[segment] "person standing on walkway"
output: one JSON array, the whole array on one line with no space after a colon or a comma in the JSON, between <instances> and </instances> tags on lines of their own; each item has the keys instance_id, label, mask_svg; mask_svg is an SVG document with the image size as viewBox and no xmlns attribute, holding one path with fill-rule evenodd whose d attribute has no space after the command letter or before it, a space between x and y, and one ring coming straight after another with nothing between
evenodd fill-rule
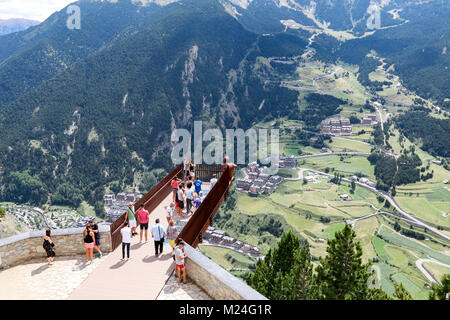
<instances>
[{"instance_id":1,"label":"person standing on walkway","mask_svg":"<svg viewBox=\"0 0 450 320\"><path fill-rule=\"evenodd\" d=\"M83 232L84 236L84 242L86 250L86 257L88 261L88 264L91 264L93 260L93 249L95 244L94 239L95 236L90 225L88 224Z\"/></svg>"},{"instance_id":2,"label":"person standing on walkway","mask_svg":"<svg viewBox=\"0 0 450 320\"><path fill-rule=\"evenodd\" d=\"M47 256L48 265L52 265L55 255L53 248L55 244L53 242L51 236L51 230L46 230L46 234L43 238L44 240L43 244L43 248L45 249Z\"/></svg>"},{"instance_id":3,"label":"person standing on walkway","mask_svg":"<svg viewBox=\"0 0 450 320\"><path fill-rule=\"evenodd\" d=\"M155 251L155 255L158 256L158 254L163 252L163 247L165 234L165 230L163 226L160 225L160 220L156 218L155 223L156 223L152 228L151 230L152 234L153 239L154 237Z\"/></svg>"},{"instance_id":4,"label":"person standing on walkway","mask_svg":"<svg viewBox=\"0 0 450 320\"><path fill-rule=\"evenodd\" d=\"M93 231L95 236L94 237L95 243L94 247L98 253L96 256L101 258L103 256L102 252L100 248L100 235L98 226L92 219L91 221L90 219L89 224L91 227L92 231Z\"/></svg>"},{"instance_id":5,"label":"person standing on walkway","mask_svg":"<svg viewBox=\"0 0 450 320\"><path fill-rule=\"evenodd\" d=\"M169 225L166 231L167 237L169 243L172 248L172 255L174 255L175 243L175 241L178 236L178 231L173 220L169 220Z\"/></svg>"},{"instance_id":6,"label":"person standing on walkway","mask_svg":"<svg viewBox=\"0 0 450 320\"><path fill-rule=\"evenodd\" d=\"M124 226L121 230L122 240L122 259L120 260L124 261L125 259L125 250L126 248L127 256L127 260L130 259L130 253L131 233L131 229L128 224L127 221L125 221Z\"/></svg>"},{"instance_id":7,"label":"person standing on walkway","mask_svg":"<svg viewBox=\"0 0 450 320\"><path fill-rule=\"evenodd\" d=\"M177 273L180 283L182 282L181 276L181 272L183 272L183 282L186 283L186 275L185 264L185 260L187 256L184 251L184 243L182 240L178 241L177 246L175 249L175 255L176 269Z\"/></svg>"},{"instance_id":8,"label":"person standing on walkway","mask_svg":"<svg viewBox=\"0 0 450 320\"><path fill-rule=\"evenodd\" d=\"M141 204L140 209L137 214L139 220L140 228L140 242L142 242L143 234L144 229L145 231L145 242L149 241L148 240L148 230L149 216L149 212L144 208L144 204Z\"/></svg>"},{"instance_id":9,"label":"person standing on walkway","mask_svg":"<svg viewBox=\"0 0 450 320\"><path fill-rule=\"evenodd\" d=\"M175 206L173 202L168 206L167 205L166 212L166 218L168 222L168 223L173 219L174 209Z\"/></svg>"},{"instance_id":10,"label":"person standing on walkway","mask_svg":"<svg viewBox=\"0 0 450 320\"><path fill-rule=\"evenodd\" d=\"M176 195L178 191L179 178L175 178L171 181L171 185L173 193L173 202L177 201L176 200Z\"/></svg>"},{"instance_id":11,"label":"person standing on walkway","mask_svg":"<svg viewBox=\"0 0 450 320\"><path fill-rule=\"evenodd\" d=\"M137 225L136 221L136 217L133 203L129 203L129 207L127 209L127 216L129 225L131 229L132 235L132 236L137 235L136 229Z\"/></svg>"},{"instance_id":12,"label":"person standing on walkway","mask_svg":"<svg viewBox=\"0 0 450 320\"><path fill-rule=\"evenodd\" d=\"M186 195L186 212L187 214L191 213L192 206L193 202L193 187L191 182L188 182L187 184L187 188L185 193Z\"/></svg>"},{"instance_id":13,"label":"person standing on walkway","mask_svg":"<svg viewBox=\"0 0 450 320\"><path fill-rule=\"evenodd\" d=\"M210 189L211 191L217 182L216 174L213 174L212 179L210 181Z\"/></svg>"},{"instance_id":14,"label":"person standing on walkway","mask_svg":"<svg viewBox=\"0 0 450 320\"><path fill-rule=\"evenodd\" d=\"M193 184L194 184L195 190L195 191L198 195L202 190L202 184L203 182L198 178L196 178Z\"/></svg>"},{"instance_id":15,"label":"person standing on walkway","mask_svg":"<svg viewBox=\"0 0 450 320\"><path fill-rule=\"evenodd\" d=\"M177 207L179 216L181 217L183 213L185 197L184 193L183 186L182 184L179 184L179 188L177 194L177 201L178 205Z\"/></svg>"}]
</instances>

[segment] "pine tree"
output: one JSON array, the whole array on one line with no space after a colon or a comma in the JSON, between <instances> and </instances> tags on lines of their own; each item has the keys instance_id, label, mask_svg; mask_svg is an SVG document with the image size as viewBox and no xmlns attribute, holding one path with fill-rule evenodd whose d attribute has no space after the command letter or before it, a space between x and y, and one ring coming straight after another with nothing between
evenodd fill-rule
<instances>
[{"instance_id":1,"label":"pine tree","mask_svg":"<svg viewBox=\"0 0 450 320\"><path fill-rule=\"evenodd\" d=\"M401 283L398 285L399 284L395 284L395 289L394 298L395 298L399 300L413 300L412 296L411 296Z\"/></svg>"},{"instance_id":2,"label":"pine tree","mask_svg":"<svg viewBox=\"0 0 450 320\"><path fill-rule=\"evenodd\" d=\"M287 288L289 290L284 294L287 300L309 300L318 298L315 277L313 273L314 266L311 262L311 257L309 249L306 245L303 245L302 249L295 252L294 255L294 264L290 273L286 276L283 288Z\"/></svg>"},{"instance_id":3,"label":"pine tree","mask_svg":"<svg viewBox=\"0 0 450 320\"><path fill-rule=\"evenodd\" d=\"M247 282L248 284L266 297L272 300L283 300L287 299L287 295L291 290L290 286L291 282L286 280L286 279L293 269L295 261L295 256L299 253L300 241L293 233L291 230L282 235L277 248L271 249L269 251L263 260L258 260L255 272L247 277Z\"/></svg>"},{"instance_id":4,"label":"pine tree","mask_svg":"<svg viewBox=\"0 0 450 320\"><path fill-rule=\"evenodd\" d=\"M360 243L354 241L356 234L347 224L343 230L335 234L335 239L328 242L327 255L324 259L320 258L320 264L317 268L317 279L320 286L320 292L321 298L334 300L355 299L370 299L370 291L367 285L370 274L368 271L369 264L363 264L361 259L362 253L362 249Z\"/></svg>"},{"instance_id":5,"label":"pine tree","mask_svg":"<svg viewBox=\"0 0 450 320\"><path fill-rule=\"evenodd\" d=\"M441 284L443 285L432 284L432 290L429 295L429 300L450 300L450 274L445 274L441 279Z\"/></svg>"}]
</instances>

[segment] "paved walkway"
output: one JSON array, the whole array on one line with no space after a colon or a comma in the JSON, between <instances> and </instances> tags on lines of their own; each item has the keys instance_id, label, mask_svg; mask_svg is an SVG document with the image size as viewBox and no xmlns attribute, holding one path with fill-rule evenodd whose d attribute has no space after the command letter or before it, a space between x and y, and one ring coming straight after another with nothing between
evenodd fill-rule
<instances>
[{"instance_id":1,"label":"paved walkway","mask_svg":"<svg viewBox=\"0 0 450 320\"><path fill-rule=\"evenodd\" d=\"M132 238L130 254L130 260L126 261L120 261L122 254L121 245L114 252L110 253L98 267L68 298L72 300L97 299L112 300L134 299L145 300L156 300L164 288L170 292L177 291L179 294L165 294L161 295L160 299L177 299L180 295L185 297L194 296L200 299L203 297L197 293L202 290L193 289L195 285L191 284L185 289L179 290L175 290L173 285L168 284L168 280L172 275L176 266L171 255L172 250L167 240L164 246L163 253L156 257L155 255L154 244L150 230L155 223L155 219L159 218L162 225L167 229L166 208L172 201L172 192L154 211L150 213L149 234L148 242L139 243L139 235ZM204 183L202 189L206 192L209 188L209 183ZM174 220L180 220L186 223L189 218L185 216ZM139 227L136 231L140 232Z\"/></svg>"},{"instance_id":2,"label":"paved walkway","mask_svg":"<svg viewBox=\"0 0 450 320\"><path fill-rule=\"evenodd\" d=\"M66 299L89 275L94 270L108 257L105 255L100 259L94 259L93 264L87 265L85 256L69 257L56 257L53 265L49 266L45 258L32 260L24 264L0 271L0 300L57 300Z\"/></svg>"},{"instance_id":3,"label":"paved walkway","mask_svg":"<svg viewBox=\"0 0 450 320\"><path fill-rule=\"evenodd\" d=\"M164 246L163 253L156 257L155 255L154 244L150 230L155 223L155 219L159 218L162 225L166 228L167 224L165 207L170 204L172 197L171 193L154 211L150 213L150 220L148 234L148 242L145 242L145 236L143 236L143 242L139 244L139 235L132 238L130 254L130 260L126 261L121 261L122 255L121 245L113 252L108 255L103 262L68 298L72 300L89 299L116 299L121 300L126 299L155 300L171 275L174 269L175 264L171 256L171 249L167 242ZM140 232L139 227L136 232Z\"/></svg>"}]
</instances>

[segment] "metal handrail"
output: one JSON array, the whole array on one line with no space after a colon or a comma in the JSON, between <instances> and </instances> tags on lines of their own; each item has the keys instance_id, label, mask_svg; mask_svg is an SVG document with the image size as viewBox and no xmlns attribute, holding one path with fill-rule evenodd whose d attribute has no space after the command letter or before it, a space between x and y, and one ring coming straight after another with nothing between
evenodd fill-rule
<instances>
[{"instance_id":1,"label":"metal handrail","mask_svg":"<svg viewBox=\"0 0 450 320\"><path fill-rule=\"evenodd\" d=\"M207 195L199 207L184 227L177 238L177 240L181 239L191 246L196 248L201 241L203 236L207 229L211 224L213 219L221 205L226 198L233 178L234 169L230 167L226 167L217 183Z\"/></svg>"},{"instance_id":2,"label":"metal handrail","mask_svg":"<svg viewBox=\"0 0 450 320\"><path fill-rule=\"evenodd\" d=\"M139 200L134 204L135 211L139 208L142 203L144 203L144 208L150 212L154 210L170 193L172 190L171 186L171 182L173 178L177 177L181 178L182 174L182 166L181 164L174 169L162 180L146 194ZM112 250L114 250L121 244L122 238L120 230L124 223L128 218L126 212L118 218L112 223L110 228L111 232ZM138 226L138 220L137 223Z\"/></svg>"}]
</instances>

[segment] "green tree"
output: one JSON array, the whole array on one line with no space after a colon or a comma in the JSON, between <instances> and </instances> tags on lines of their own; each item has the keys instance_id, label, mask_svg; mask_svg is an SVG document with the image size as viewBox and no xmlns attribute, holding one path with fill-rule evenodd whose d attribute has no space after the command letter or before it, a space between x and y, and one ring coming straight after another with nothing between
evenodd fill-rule
<instances>
[{"instance_id":1,"label":"green tree","mask_svg":"<svg viewBox=\"0 0 450 320\"><path fill-rule=\"evenodd\" d=\"M151 172L145 172L142 177L141 185L139 187L140 191L143 192L147 192L153 188L157 183L158 182L153 171L149 171Z\"/></svg>"},{"instance_id":2,"label":"green tree","mask_svg":"<svg viewBox=\"0 0 450 320\"><path fill-rule=\"evenodd\" d=\"M356 184L354 180L352 180L351 185L351 189L352 193L354 193L356 189Z\"/></svg>"},{"instance_id":3,"label":"green tree","mask_svg":"<svg viewBox=\"0 0 450 320\"><path fill-rule=\"evenodd\" d=\"M284 294L287 300L308 300L317 298L317 288L315 278L313 271L314 268L311 262L311 255L308 246L304 245L300 250L295 251L294 256L294 266L284 280L284 284L282 287L288 289Z\"/></svg>"},{"instance_id":4,"label":"green tree","mask_svg":"<svg viewBox=\"0 0 450 320\"><path fill-rule=\"evenodd\" d=\"M247 277L247 283L252 287L271 300L284 300L289 290L289 281L286 281L286 277L290 273L294 266L294 257L300 246L300 240L294 235L292 231L288 231L282 235L277 248L270 249L264 259L258 260L255 272Z\"/></svg>"},{"instance_id":5,"label":"green tree","mask_svg":"<svg viewBox=\"0 0 450 320\"><path fill-rule=\"evenodd\" d=\"M105 207L104 209L104 205L101 201L97 201L99 202L96 202L94 208L96 216L100 218L104 218L106 216Z\"/></svg>"},{"instance_id":6,"label":"green tree","mask_svg":"<svg viewBox=\"0 0 450 320\"><path fill-rule=\"evenodd\" d=\"M401 283L399 284L395 284L395 289L394 298L398 299L399 300L413 300L412 296L411 296Z\"/></svg>"},{"instance_id":7,"label":"green tree","mask_svg":"<svg viewBox=\"0 0 450 320\"><path fill-rule=\"evenodd\" d=\"M333 300L356 299L361 299L365 300L370 298L370 291L367 285L368 280L371 274L367 271L370 264L363 264L361 259L362 253L362 249L360 243L355 241L356 234L348 224L343 230L335 233L335 239L328 242L327 255L324 259L320 257L320 263L317 269L317 279L320 286L320 294L321 298Z\"/></svg>"},{"instance_id":8,"label":"green tree","mask_svg":"<svg viewBox=\"0 0 450 320\"><path fill-rule=\"evenodd\" d=\"M5 208L1 207L0 208L0 219L4 218L6 216L6 212Z\"/></svg>"},{"instance_id":9,"label":"green tree","mask_svg":"<svg viewBox=\"0 0 450 320\"><path fill-rule=\"evenodd\" d=\"M438 285L434 283L432 285L432 290L429 295L429 300L450 300L450 274L445 274L441 279L441 285Z\"/></svg>"}]
</instances>

